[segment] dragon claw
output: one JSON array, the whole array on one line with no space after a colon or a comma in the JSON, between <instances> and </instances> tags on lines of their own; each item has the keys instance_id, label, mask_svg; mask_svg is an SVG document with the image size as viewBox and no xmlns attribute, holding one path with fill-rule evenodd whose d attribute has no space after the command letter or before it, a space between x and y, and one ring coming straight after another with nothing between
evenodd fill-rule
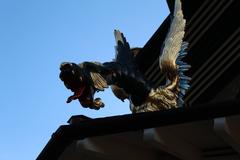
<instances>
[{"instance_id":1,"label":"dragon claw","mask_svg":"<svg viewBox=\"0 0 240 160\"><path fill-rule=\"evenodd\" d=\"M106 105L102 102L101 98L96 98L93 102L93 108L98 110L99 109L104 107Z\"/></svg>"}]
</instances>

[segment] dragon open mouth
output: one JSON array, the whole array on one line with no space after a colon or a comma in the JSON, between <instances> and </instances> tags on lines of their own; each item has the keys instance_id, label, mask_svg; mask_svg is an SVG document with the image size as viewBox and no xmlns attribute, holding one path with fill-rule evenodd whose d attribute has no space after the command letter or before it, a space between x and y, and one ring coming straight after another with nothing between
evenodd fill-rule
<instances>
[{"instance_id":1,"label":"dragon open mouth","mask_svg":"<svg viewBox=\"0 0 240 160\"><path fill-rule=\"evenodd\" d=\"M71 96L67 99L67 103L69 103L73 100L80 99L83 94L85 87L84 85L83 87L76 90L72 96Z\"/></svg>"},{"instance_id":2,"label":"dragon open mouth","mask_svg":"<svg viewBox=\"0 0 240 160\"><path fill-rule=\"evenodd\" d=\"M94 109L99 109L105 105L102 103L100 98L98 98L94 99L94 95L96 91L94 87L88 84L86 79L83 76L83 75L80 70L79 66L73 63L68 63L64 62L66 63L62 63L60 67L61 72L60 73L60 78L64 83L66 87L67 88L71 90L74 94L69 97L68 96L67 103L69 103L74 100L78 99L82 106L84 107L88 107Z\"/></svg>"}]
</instances>

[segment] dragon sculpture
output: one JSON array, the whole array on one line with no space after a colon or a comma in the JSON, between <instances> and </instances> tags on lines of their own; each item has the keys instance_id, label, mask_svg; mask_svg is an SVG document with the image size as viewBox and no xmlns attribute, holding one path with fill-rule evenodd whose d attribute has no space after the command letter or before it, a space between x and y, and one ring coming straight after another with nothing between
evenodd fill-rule
<instances>
[{"instance_id":1,"label":"dragon sculpture","mask_svg":"<svg viewBox=\"0 0 240 160\"><path fill-rule=\"evenodd\" d=\"M144 74L138 70L138 65L135 60L136 55L140 49L136 48L131 49L123 34L117 30L114 31L116 42L116 55L113 61L104 63L92 62L85 62L78 64L65 62L60 65L60 78L64 83L67 88L71 90L74 94L68 98L67 103L69 103L77 98L82 106L97 110L104 106L104 104L100 98L93 99L95 92L102 91L110 86L115 96L123 101L127 98L130 102L130 108L133 113L152 111L156 111L165 109L176 108L183 105L183 101L182 99L189 86L190 77L185 76L183 73L191 67L181 59L187 54L185 50L189 44L183 41L185 30L186 19L184 19L180 0L175 0L174 12L172 15L172 19L169 31L165 39L159 58L159 66L161 70L166 76L166 83L164 86L160 86L156 88L152 87L149 82L145 79Z\"/></svg>"}]
</instances>

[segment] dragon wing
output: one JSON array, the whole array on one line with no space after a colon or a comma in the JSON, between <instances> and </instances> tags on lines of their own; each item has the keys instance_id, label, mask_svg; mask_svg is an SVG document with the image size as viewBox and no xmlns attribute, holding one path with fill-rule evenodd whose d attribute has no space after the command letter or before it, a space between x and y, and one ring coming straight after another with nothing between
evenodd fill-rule
<instances>
[{"instance_id":1,"label":"dragon wing","mask_svg":"<svg viewBox=\"0 0 240 160\"><path fill-rule=\"evenodd\" d=\"M131 68L133 67L133 62L134 56L132 52L131 51L130 46L123 34L118 30L114 30L114 34L116 42L115 51L115 57L114 61L124 66L128 66L126 67ZM116 97L123 101L129 97L129 96L125 91L124 89L120 88L119 87L115 85L111 85L112 92L113 92Z\"/></svg>"},{"instance_id":2,"label":"dragon wing","mask_svg":"<svg viewBox=\"0 0 240 160\"><path fill-rule=\"evenodd\" d=\"M188 53L184 51L188 47L188 43L183 41L185 30L186 21L183 16L182 6L180 0L175 0L175 3L173 17L169 31L164 42L163 48L159 58L159 63L161 71L166 74L167 80L167 85L173 87L177 88L178 92L178 104L180 107L183 103L182 97L184 96L186 91L189 87L189 82L191 78L184 75L183 72L189 69L191 66L180 60Z\"/></svg>"},{"instance_id":3,"label":"dragon wing","mask_svg":"<svg viewBox=\"0 0 240 160\"><path fill-rule=\"evenodd\" d=\"M101 91L105 90L104 89L104 88L108 88L108 87L106 79L101 76L101 74L94 72L90 72L91 77L95 88Z\"/></svg>"},{"instance_id":4,"label":"dragon wing","mask_svg":"<svg viewBox=\"0 0 240 160\"><path fill-rule=\"evenodd\" d=\"M86 62L79 64L80 68L84 68L86 72L85 74L88 78L88 79L97 90L103 91L105 89L103 88L108 88L108 85L105 77L103 77L104 73L105 73L109 71L105 69L101 63L95 62Z\"/></svg>"},{"instance_id":5,"label":"dragon wing","mask_svg":"<svg viewBox=\"0 0 240 160\"><path fill-rule=\"evenodd\" d=\"M118 30L114 30L114 34L116 42L115 51L116 52L115 57L115 61L123 65L128 67L129 68L133 67L135 65L134 62L134 54L131 50L130 46L123 34L124 33L122 33Z\"/></svg>"},{"instance_id":6,"label":"dragon wing","mask_svg":"<svg viewBox=\"0 0 240 160\"><path fill-rule=\"evenodd\" d=\"M159 60L159 64L162 72L164 73L168 73L173 74L167 78L170 78L176 74L176 72L177 66L176 61L178 57L181 50L182 45L185 45L186 47L186 43L183 43L183 39L185 32L185 27L186 21L183 17L183 13L181 8L181 4L180 0L175 0L175 6L174 10L173 17L169 31L164 42L162 50L162 54L160 54Z\"/></svg>"}]
</instances>

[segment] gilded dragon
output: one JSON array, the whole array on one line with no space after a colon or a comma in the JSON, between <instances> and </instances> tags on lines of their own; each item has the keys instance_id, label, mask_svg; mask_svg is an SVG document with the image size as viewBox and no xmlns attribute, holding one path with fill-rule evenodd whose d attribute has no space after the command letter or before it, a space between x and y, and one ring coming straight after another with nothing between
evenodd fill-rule
<instances>
[{"instance_id":1,"label":"gilded dragon","mask_svg":"<svg viewBox=\"0 0 240 160\"><path fill-rule=\"evenodd\" d=\"M123 34L119 31L115 29L114 33L116 42L115 50L116 48L116 55L114 61L102 63L94 62L85 62L78 64L65 62L60 65L60 78L64 83L67 88L71 90L74 94L68 98L67 103L77 99L83 107L87 107L93 109L99 109L104 106L104 104L99 97L94 99L95 92L102 91L110 86L115 96L123 101L127 98L130 102L130 108L133 113L163 110L165 109L176 108L183 105L183 97L186 91L189 87L189 82L191 78L184 75L184 71L188 70L191 66L181 60L187 54L186 49L189 46L187 42L183 41L185 30L186 20L184 19L180 0L175 0L175 5L171 23L169 30L160 53L159 54L159 66L162 73L166 75L166 84L156 88L152 87L150 83L139 70L135 59L136 53L140 50L136 47L131 49Z\"/></svg>"}]
</instances>

